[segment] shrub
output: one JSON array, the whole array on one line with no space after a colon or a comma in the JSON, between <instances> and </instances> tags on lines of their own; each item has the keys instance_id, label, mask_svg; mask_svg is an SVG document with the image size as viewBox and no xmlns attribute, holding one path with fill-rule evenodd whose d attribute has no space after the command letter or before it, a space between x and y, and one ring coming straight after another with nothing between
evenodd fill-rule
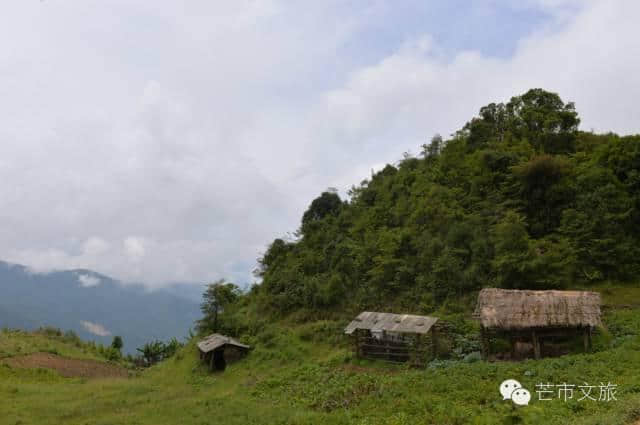
<instances>
[{"instance_id":1,"label":"shrub","mask_svg":"<svg viewBox=\"0 0 640 425\"><path fill-rule=\"evenodd\" d=\"M481 353L478 351L474 351L464 356L463 361L467 363L472 363L478 361L482 359Z\"/></svg>"},{"instance_id":2,"label":"shrub","mask_svg":"<svg viewBox=\"0 0 640 425\"><path fill-rule=\"evenodd\" d=\"M120 351L113 347L109 347L104 350L104 357L109 360L112 361L118 361L122 359L122 355L121 355Z\"/></svg>"}]
</instances>

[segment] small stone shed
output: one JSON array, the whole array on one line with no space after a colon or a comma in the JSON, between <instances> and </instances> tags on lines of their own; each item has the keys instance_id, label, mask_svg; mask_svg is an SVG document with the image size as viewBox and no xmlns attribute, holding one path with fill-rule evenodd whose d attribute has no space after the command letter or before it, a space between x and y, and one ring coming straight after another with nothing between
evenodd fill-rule
<instances>
[{"instance_id":1,"label":"small stone shed","mask_svg":"<svg viewBox=\"0 0 640 425\"><path fill-rule=\"evenodd\" d=\"M432 358L436 356L437 350L437 331L435 325L438 319L433 317L405 314L400 314L373 312L362 312L345 328L344 332L353 338L356 357L363 357L381 359L392 362L410 362L417 365L423 365Z\"/></svg>"},{"instance_id":2,"label":"small stone shed","mask_svg":"<svg viewBox=\"0 0 640 425\"><path fill-rule=\"evenodd\" d=\"M200 360L208 364L211 370L225 370L227 362L233 362L245 356L250 348L250 346L241 343L230 337L215 333L206 337L197 344L200 355Z\"/></svg>"},{"instance_id":3,"label":"small stone shed","mask_svg":"<svg viewBox=\"0 0 640 425\"><path fill-rule=\"evenodd\" d=\"M511 345L511 358L515 357L515 346L521 342L531 342L535 359L539 359L543 351L543 342L575 336L582 334L585 352L591 348L591 336L594 329L601 325L600 294L596 292L547 290L512 290L492 288L485 288L480 291L473 317L480 322L483 357L488 359L492 337L508 338Z\"/></svg>"}]
</instances>

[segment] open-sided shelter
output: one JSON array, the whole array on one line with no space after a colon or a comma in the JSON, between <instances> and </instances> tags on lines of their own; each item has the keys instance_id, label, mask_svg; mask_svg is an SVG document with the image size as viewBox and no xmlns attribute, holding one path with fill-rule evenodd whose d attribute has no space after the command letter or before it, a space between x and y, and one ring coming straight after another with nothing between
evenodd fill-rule
<instances>
[{"instance_id":1,"label":"open-sided shelter","mask_svg":"<svg viewBox=\"0 0 640 425\"><path fill-rule=\"evenodd\" d=\"M394 362L403 362L410 361L415 364L424 364L430 357L434 357L437 352L437 332L434 326L439 319L432 317L415 315L372 312L361 312L345 329L345 334L352 336L354 341L356 357L376 358Z\"/></svg>"},{"instance_id":2,"label":"open-sided shelter","mask_svg":"<svg viewBox=\"0 0 640 425\"><path fill-rule=\"evenodd\" d=\"M225 370L227 362L232 362L246 355L251 346L249 346L241 343L230 337L219 334L212 334L197 343L200 355L200 359L209 365L210 369Z\"/></svg>"},{"instance_id":3,"label":"open-sided shelter","mask_svg":"<svg viewBox=\"0 0 640 425\"><path fill-rule=\"evenodd\" d=\"M484 288L479 294L474 316L480 322L482 335L483 355L486 359L489 354L490 340L494 335L510 339L512 356L514 355L515 345L520 341L531 341L535 359L540 358L544 341L556 338L565 338L579 334L583 334L585 351L591 349L591 336L594 328L601 325L600 294L596 292L547 290L512 290L492 288Z\"/></svg>"}]
</instances>

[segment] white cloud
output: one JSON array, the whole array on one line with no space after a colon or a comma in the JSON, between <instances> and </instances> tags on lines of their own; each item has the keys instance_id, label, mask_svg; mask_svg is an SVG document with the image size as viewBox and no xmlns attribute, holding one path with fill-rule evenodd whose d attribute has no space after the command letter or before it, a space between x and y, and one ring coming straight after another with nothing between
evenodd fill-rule
<instances>
[{"instance_id":1,"label":"white cloud","mask_svg":"<svg viewBox=\"0 0 640 425\"><path fill-rule=\"evenodd\" d=\"M78 276L78 280L82 287L91 287L99 285L101 283L101 279L96 276L94 276L86 274L79 274Z\"/></svg>"},{"instance_id":2,"label":"white cloud","mask_svg":"<svg viewBox=\"0 0 640 425\"><path fill-rule=\"evenodd\" d=\"M144 242L142 238L130 236L124 240L124 250L128 258L132 261L136 262L140 260L144 257L145 253L145 246Z\"/></svg>"},{"instance_id":3,"label":"white cloud","mask_svg":"<svg viewBox=\"0 0 640 425\"><path fill-rule=\"evenodd\" d=\"M186 8L174 2L113 1L108 4L94 0L61 2L15 2L0 15L0 114L4 119L0 131L0 195L4 206L0 211L0 258L45 270L60 268L90 268L119 278L154 285L180 280L208 282L224 276L246 283L260 251L274 238L296 228L303 210L319 192L332 185L343 191L407 150L414 152L436 132L446 136L463 125L485 103L505 100L534 86L558 91L564 99L575 101L585 129L631 133L640 131L636 104L640 94L640 4L636 2L530 0L555 20L519 42L513 57L497 59L475 51L446 53L427 29L362 67L348 48L373 15L344 7L344 2L305 3L304 7L278 1L232 2L193 1Z\"/></svg>"},{"instance_id":4,"label":"white cloud","mask_svg":"<svg viewBox=\"0 0 640 425\"><path fill-rule=\"evenodd\" d=\"M103 325L96 323L95 323L88 321L80 321L81 325L89 332L95 335L100 336L107 336L111 335L111 332L104 327Z\"/></svg>"},{"instance_id":5,"label":"white cloud","mask_svg":"<svg viewBox=\"0 0 640 425\"><path fill-rule=\"evenodd\" d=\"M109 243L98 237L90 237L84 242L83 247L83 253L88 256L98 256L103 254L107 252L110 247Z\"/></svg>"}]
</instances>

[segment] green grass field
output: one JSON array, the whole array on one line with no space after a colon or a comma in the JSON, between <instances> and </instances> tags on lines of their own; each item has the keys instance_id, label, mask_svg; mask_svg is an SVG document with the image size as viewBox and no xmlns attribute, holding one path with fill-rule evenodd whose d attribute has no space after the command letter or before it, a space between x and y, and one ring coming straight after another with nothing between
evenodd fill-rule
<instances>
[{"instance_id":1,"label":"green grass field","mask_svg":"<svg viewBox=\"0 0 640 425\"><path fill-rule=\"evenodd\" d=\"M318 322L295 326L285 323L272 324L250 341L255 347L247 358L229 366L225 372L212 374L199 364L195 343L191 342L173 358L126 379L94 379L64 378L49 370L12 368L0 363L0 424L44 424L154 424L424 424L633 424L640 421L640 312L628 306L640 304L640 290L614 288L604 290L605 320L608 330L595 336L595 353L569 355L535 361L489 363L481 361L448 360L435 362L423 370L353 359L348 344L340 334L342 322ZM45 351L72 358L98 359L98 355L81 344L65 342L64 338L4 330L0 335L0 358ZM616 401L576 401L581 394L577 389L572 400L540 401L535 391L535 384L547 382L557 384L612 383L618 386ZM516 408L498 394L498 385L507 378L517 379L532 392L531 404Z\"/></svg>"}]
</instances>

